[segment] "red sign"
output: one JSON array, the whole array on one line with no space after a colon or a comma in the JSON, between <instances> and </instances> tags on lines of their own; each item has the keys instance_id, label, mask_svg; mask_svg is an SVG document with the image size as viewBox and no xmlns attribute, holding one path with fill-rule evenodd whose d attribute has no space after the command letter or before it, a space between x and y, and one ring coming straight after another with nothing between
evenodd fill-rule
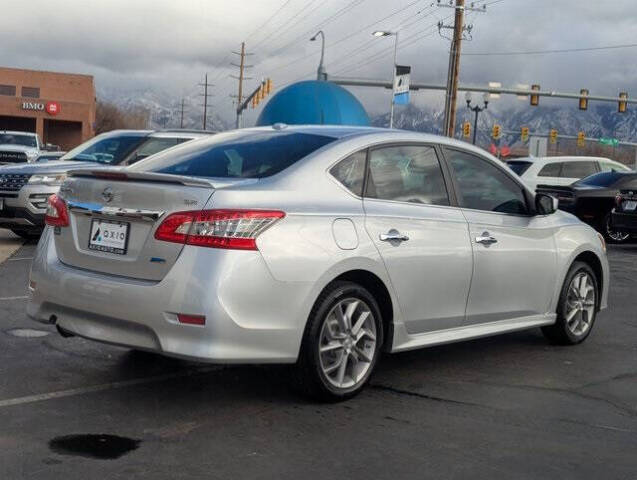
<instances>
[{"instance_id":1,"label":"red sign","mask_svg":"<svg viewBox=\"0 0 637 480\"><path fill-rule=\"evenodd\" d=\"M60 107L59 103L55 102L48 102L45 107L47 113L54 116L60 113Z\"/></svg>"}]
</instances>

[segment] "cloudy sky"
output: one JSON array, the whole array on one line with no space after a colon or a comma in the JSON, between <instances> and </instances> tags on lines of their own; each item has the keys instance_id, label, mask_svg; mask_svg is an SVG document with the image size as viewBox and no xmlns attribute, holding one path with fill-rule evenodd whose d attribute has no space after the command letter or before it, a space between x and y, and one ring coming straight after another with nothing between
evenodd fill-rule
<instances>
[{"instance_id":1,"label":"cloudy sky","mask_svg":"<svg viewBox=\"0 0 637 480\"><path fill-rule=\"evenodd\" d=\"M437 21L451 22L452 9L437 6L435 0L28 0L4 0L0 22L0 65L93 74L99 92L150 89L164 92L170 101L200 92L197 86L206 71L212 84L214 110L229 120L237 82L229 76L237 71L231 66L242 41L246 42L250 62L248 89L252 89L261 77L271 77L277 87L299 79L313 78L319 58L320 43L308 40L320 28L326 33L326 66L328 74L382 79L391 76L393 38L372 38L371 32L378 29L399 30L398 63L412 65L412 81L445 83L449 42L438 34ZM468 13L468 23L473 24L472 41L464 43L460 83L482 84L496 80L507 86L536 83L553 90L574 91L587 87L593 94L616 95L621 89L637 95L637 47L550 54L492 55L498 53L605 47L637 43L637 0L487 0L487 13ZM371 112L380 113L388 109L388 92L360 88L353 90ZM441 93L416 93L415 103L437 105L443 102ZM254 112L249 113L246 124L255 118Z\"/></svg>"}]
</instances>

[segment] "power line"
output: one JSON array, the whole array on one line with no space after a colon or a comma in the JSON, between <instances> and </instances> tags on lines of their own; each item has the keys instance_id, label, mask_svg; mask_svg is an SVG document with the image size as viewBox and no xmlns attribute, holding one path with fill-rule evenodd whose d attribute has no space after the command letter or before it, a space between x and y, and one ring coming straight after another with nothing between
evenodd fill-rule
<instances>
[{"instance_id":1,"label":"power line","mask_svg":"<svg viewBox=\"0 0 637 480\"><path fill-rule=\"evenodd\" d=\"M246 38L246 40L250 40L252 36L260 30L264 28L268 23L278 16L283 9L290 4L292 0L286 0L269 18L251 32Z\"/></svg>"},{"instance_id":2,"label":"power line","mask_svg":"<svg viewBox=\"0 0 637 480\"><path fill-rule=\"evenodd\" d=\"M614 49L633 48L637 47L637 44L621 44L623 45L618 45L595 47L559 49L528 51L493 52L470 52L461 54L464 56L503 56L526 55L552 54L555 53L570 53L591 51L608 50Z\"/></svg>"}]
</instances>

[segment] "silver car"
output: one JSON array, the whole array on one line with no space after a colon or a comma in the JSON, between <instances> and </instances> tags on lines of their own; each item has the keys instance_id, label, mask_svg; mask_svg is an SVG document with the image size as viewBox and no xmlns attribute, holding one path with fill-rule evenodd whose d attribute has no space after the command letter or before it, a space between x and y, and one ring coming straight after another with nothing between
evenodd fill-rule
<instances>
[{"instance_id":1,"label":"silver car","mask_svg":"<svg viewBox=\"0 0 637 480\"><path fill-rule=\"evenodd\" d=\"M221 363L295 363L298 383L308 394L325 399L344 399L357 393L369 379L381 351L394 352L537 327L554 343L577 344L590 334L598 311L607 305L609 270L603 238L572 215L556 210L553 197L533 194L509 168L481 150L460 141L407 131L362 128L279 125L227 132L176 147L123 170L73 171L49 203L46 230L39 243L30 276L28 314L38 321L56 324L61 333L178 357Z\"/></svg>"}]
</instances>

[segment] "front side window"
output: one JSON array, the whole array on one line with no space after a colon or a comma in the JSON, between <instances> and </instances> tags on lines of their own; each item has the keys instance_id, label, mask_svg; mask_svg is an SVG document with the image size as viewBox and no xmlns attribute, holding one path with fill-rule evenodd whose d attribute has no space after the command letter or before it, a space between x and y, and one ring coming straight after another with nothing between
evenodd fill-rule
<instances>
[{"instance_id":1,"label":"front side window","mask_svg":"<svg viewBox=\"0 0 637 480\"><path fill-rule=\"evenodd\" d=\"M523 190L521 186L499 168L490 162L475 155L456 150L447 149L445 152L454 171L458 185L458 198L461 207L478 210L514 214L529 214Z\"/></svg>"},{"instance_id":2,"label":"front side window","mask_svg":"<svg viewBox=\"0 0 637 480\"><path fill-rule=\"evenodd\" d=\"M592 174L597 173L597 169L595 163L591 161L575 161L571 162L565 162L562 168L561 177L566 178L582 178L588 176Z\"/></svg>"},{"instance_id":3,"label":"front side window","mask_svg":"<svg viewBox=\"0 0 637 480\"><path fill-rule=\"evenodd\" d=\"M243 132L239 131L216 135L206 142L195 142L159 154L135 164L130 168L137 171L147 171L180 175L220 178L264 178L278 173L322 147L336 140L336 138L328 136L296 132Z\"/></svg>"},{"instance_id":4,"label":"front side window","mask_svg":"<svg viewBox=\"0 0 637 480\"><path fill-rule=\"evenodd\" d=\"M330 169L330 173L344 186L353 193L358 196L362 196L365 169L366 153L367 155L366 149L353 154L344 159Z\"/></svg>"},{"instance_id":5,"label":"front side window","mask_svg":"<svg viewBox=\"0 0 637 480\"><path fill-rule=\"evenodd\" d=\"M369 174L365 197L422 204L439 205L450 205L449 199L440 164L434 148L427 146L395 146L375 149L370 153Z\"/></svg>"},{"instance_id":6,"label":"front side window","mask_svg":"<svg viewBox=\"0 0 637 480\"><path fill-rule=\"evenodd\" d=\"M559 162L555 162L553 163L548 163L539 171L538 176L541 177L560 177L560 172L562 168L563 163Z\"/></svg>"}]
</instances>

